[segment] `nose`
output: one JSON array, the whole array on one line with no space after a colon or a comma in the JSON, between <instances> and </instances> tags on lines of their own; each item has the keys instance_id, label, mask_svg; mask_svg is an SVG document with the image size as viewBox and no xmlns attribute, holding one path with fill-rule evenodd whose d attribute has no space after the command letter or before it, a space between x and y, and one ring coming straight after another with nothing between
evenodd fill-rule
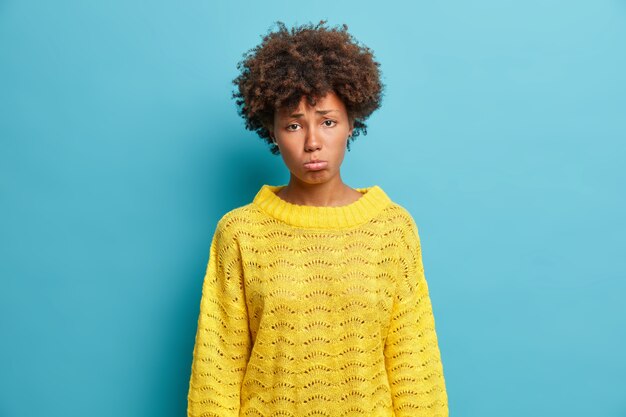
<instances>
[{"instance_id":1,"label":"nose","mask_svg":"<svg viewBox=\"0 0 626 417\"><path fill-rule=\"evenodd\" d=\"M305 140L305 150L310 152L315 150L319 150L321 147L321 141L319 137L318 133L315 128L312 128L308 130Z\"/></svg>"}]
</instances>

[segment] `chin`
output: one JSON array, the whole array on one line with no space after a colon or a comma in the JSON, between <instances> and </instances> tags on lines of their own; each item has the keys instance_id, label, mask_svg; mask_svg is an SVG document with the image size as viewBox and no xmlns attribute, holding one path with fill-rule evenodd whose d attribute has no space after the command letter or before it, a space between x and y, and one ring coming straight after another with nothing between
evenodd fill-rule
<instances>
[{"instance_id":1,"label":"chin","mask_svg":"<svg viewBox=\"0 0 626 417\"><path fill-rule=\"evenodd\" d=\"M323 183L328 181L329 177L327 170L323 170L319 171L313 171L309 172L309 171L305 172L301 175L296 176L300 182L308 184L316 184Z\"/></svg>"}]
</instances>

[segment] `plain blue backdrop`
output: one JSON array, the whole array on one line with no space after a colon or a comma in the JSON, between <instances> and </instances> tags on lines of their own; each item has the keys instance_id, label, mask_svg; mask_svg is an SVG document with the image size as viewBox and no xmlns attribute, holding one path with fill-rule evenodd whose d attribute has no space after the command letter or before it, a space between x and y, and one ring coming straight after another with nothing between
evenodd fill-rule
<instances>
[{"instance_id":1,"label":"plain blue backdrop","mask_svg":"<svg viewBox=\"0 0 626 417\"><path fill-rule=\"evenodd\" d=\"M266 145L243 125L231 96L237 63L279 19L289 26L326 19L331 26L346 23L354 37L372 49L381 65L386 91L382 106L368 121L368 135L356 138L342 166L342 179L353 188L377 184L412 213L420 230L425 269L431 292L452 417L626 416L626 227L625 223L626 93L626 1L496 0L421 2L320 2L98 1L4 1L0 1L0 417L161 417L184 416L202 282L216 220L228 210L250 202L262 184L285 184L289 176L280 156L271 155Z\"/></svg>"}]
</instances>

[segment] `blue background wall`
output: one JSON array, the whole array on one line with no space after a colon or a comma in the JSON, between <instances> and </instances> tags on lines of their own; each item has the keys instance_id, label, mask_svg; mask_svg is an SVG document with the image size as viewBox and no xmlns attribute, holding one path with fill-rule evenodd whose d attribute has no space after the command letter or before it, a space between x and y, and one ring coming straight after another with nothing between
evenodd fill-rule
<instances>
[{"instance_id":1,"label":"blue background wall","mask_svg":"<svg viewBox=\"0 0 626 417\"><path fill-rule=\"evenodd\" d=\"M226 2L113 0L97 2L4 0L0 2L0 339L0 416L99 417L183 416L204 271L215 223L224 212L249 202L262 184L286 184L289 175L279 156L272 156L261 140L245 129L230 95L238 61L278 19L290 26L326 18L332 26L346 22L352 35L375 51L387 87L383 107L369 119L368 135L359 137L345 158L341 176L352 188L377 184L412 213L420 229L425 268L433 302L452 415L457 417L626 416L625 248L626 64L626 2L569 0L397 2Z\"/></svg>"}]
</instances>

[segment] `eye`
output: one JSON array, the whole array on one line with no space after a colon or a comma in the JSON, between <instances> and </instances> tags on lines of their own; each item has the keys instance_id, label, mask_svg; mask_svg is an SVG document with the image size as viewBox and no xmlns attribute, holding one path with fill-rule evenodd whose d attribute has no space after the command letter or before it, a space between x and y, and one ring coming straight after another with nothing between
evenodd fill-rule
<instances>
[{"instance_id":1,"label":"eye","mask_svg":"<svg viewBox=\"0 0 626 417\"><path fill-rule=\"evenodd\" d=\"M336 124L336 122L334 120L328 119L323 122L324 123L330 122ZM326 126L331 127L333 126L326 125Z\"/></svg>"},{"instance_id":2,"label":"eye","mask_svg":"<svg viewBox=\"0 0 626 417\"><path fill-rule=\"evenodd\" d=\"M295 131L289 128L291 127L294 126L296 126L297 128L298 124L290 124L287 126L287 130L290 131Z\"/></svg>"}]
</instances>

